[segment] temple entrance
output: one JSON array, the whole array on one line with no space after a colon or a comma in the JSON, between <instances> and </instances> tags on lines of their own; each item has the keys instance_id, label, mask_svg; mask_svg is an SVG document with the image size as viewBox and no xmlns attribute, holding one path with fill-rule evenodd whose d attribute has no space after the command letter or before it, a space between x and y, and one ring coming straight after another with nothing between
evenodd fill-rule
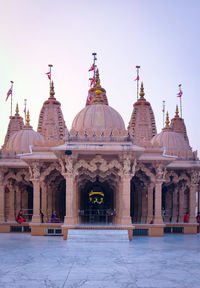
<instances>
[{"instance_id":1,"label":"temple entrance","mask_svg":"<svg viewBox=\"0 0 200 288\"><path fill-rule=\"evenodd\" d=\"M41 206L44 217L45 222L52 222L51 215L56 213L56 217L58 222L64 222L64 218L66 210L65 204L66 186L66 182L64 178L59 171L55 170L52 170L50 174L46 176L45 181L45 185L43 186L41 198Z\"/></svg>"},{"instance_id":2,"label":"temple entrance","mask_svg":"<svg viewBox=\"0 0 200 288\"><path fill-rule=\"evenodd\" d=\"M150 200L149 186L150 182L149 178L143 171L139 170L132 179L131 182L131 205L130 212L133 224L134 223L149 223L153 218L153 196L150 198L152 198L151 209L148 209L148 199Z\"/></svg>"},{"instance_id":3,"label":"temple entrance","mask_svg":"<svg viewBox=\"0 0 200 288\"><path fill-rule=\"evenodd\" d=\"M87 181L83 188L80 191L80 207L79 214L81 222L82 223L97 224L95 223L104 224L112 223L113 219L114 214L115 215L113 191L108 181L101 182L97 179L95 182Z\"/></svg>"}]
</instances>

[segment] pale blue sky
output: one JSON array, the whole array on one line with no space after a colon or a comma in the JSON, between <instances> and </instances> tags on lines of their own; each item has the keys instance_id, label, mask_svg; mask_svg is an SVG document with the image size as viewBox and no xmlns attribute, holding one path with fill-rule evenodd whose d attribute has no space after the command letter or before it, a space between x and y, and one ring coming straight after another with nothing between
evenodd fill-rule
<instances>
[{"instance_id":1,"label":"pale blue sky","mask_svg":"<svg viewBox=\"0 0 200 288\"><path fill-rule=\"evenodd\" d=\"M111 0L104 1L88 0L58 1L48 0L0 0L0 68L0 93L1 97L0 130L0 142L2 146L6 132L10 111L10 101L5 102L6 94L10 86L10 80L14 80L14 109L17 101L19 104L20 112L22 116L24 99L27 98L30 112L32 126L36 131L40 109L44 101L48 98L49 84L46 74L49 63L53 64L53 78L55 86L56 97L61 103L64 117L68 130L76 114L84 107L89 86L89 76L88 70L92 62L92 52L97 52L98 64L102 86L107 90L109 104L119 112L123 118L127 128L136 98L135 65L141 65L141 78L144 82L145 96L152 106L155 115L158 133L162 128L162 101L166 100L166 108L169 112L170 118L174 117L176 104L180 103L176 95L179 83L182 83L183 97L183 117L185 121L190 142L193 150L200 149L199 123L200 119L199 114L200 98L199 94L200 64L199 52L200 48L199 32L200 28L200 1L168 0L136 0L128 1Z\"/></svg>"}]
</instances>

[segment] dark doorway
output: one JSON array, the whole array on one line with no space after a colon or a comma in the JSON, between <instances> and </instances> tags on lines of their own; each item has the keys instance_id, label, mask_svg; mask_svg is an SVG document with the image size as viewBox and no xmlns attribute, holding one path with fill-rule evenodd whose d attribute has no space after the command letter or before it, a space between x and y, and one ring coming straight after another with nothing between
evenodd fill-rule
<instances>
[{"instance_id":1,"label":"dark doorway","mask_svg":"<svg viewBox=\"0 0 200 288\"><path fill-rule=\"evenodd\" d=\"M80 192L80 210L81 222L84 223L91 223L89 224L98 223L110 223L112 222L112 218L114 215L113 195L113 191L107 181L103 182L99 182L98 179L93 183L90 181L87 182L84 187Z\"/></svg>"}]
</instances>

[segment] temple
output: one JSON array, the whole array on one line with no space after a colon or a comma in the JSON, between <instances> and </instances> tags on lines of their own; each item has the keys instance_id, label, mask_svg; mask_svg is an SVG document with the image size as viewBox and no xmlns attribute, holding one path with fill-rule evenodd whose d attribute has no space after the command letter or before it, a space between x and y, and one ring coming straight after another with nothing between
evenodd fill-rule
<instances>
[{"instance_id":1,"label":"temple","mask_svg":"<svg viewBox=\"0 0 200 288\"><path fill-rule=\"evenodd\" d=\"M175 117L170 121L167 112L165 126L161 132L157 133L156 124L153 110L150 103L146 100L143 83L141 83L139 97L134 105L128 128L125 127L124 121L119 113L109 105L105 89L101 87L99 72L97 69L94 85L89 91L85 106L75 117L71 127L66 127L60 103L55 97L54 85L51 80L49 97L43 104L39 116L37 132L33 130L30 120L31 115L27 114L24 120L19 114L19 110L17 105L15 116L11 116L7 132L0 156L0 232L31 231L31 235L47 235L61 231L65 226L104 225L111 228L134 226L133 235L161 236L165 233L175 232L189 234L197 233L196 215L200 210L199 196L200 190L200 164L196 154L190 146L185 123L179 115L178 107L175 107ZM21 208L26 222L19 225L16 221L16 217ZM56 223L50 218L56 210ZM189 215L186 222L184 218L187 213Z\"/></svg>"}]
</instances>

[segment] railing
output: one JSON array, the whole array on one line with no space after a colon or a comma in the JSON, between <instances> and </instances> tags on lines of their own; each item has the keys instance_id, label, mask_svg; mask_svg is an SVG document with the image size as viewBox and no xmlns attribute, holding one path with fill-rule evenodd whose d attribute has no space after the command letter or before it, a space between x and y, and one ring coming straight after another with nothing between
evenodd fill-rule
<instances>
[{"instance_id":1,"label":"railing","mask_svg":"<svg viewBox=\"0 0 200 288\"><path fill-rule=\"evenodd\" d=\"M116 210L110 209L87 209L83 210L79 210L79 217L80 215L84 223L91 223L89 224L98 223L105 223L107 224L112 223L113 216L117 215L116 214Z\"/></svg>"}]
</instances>

